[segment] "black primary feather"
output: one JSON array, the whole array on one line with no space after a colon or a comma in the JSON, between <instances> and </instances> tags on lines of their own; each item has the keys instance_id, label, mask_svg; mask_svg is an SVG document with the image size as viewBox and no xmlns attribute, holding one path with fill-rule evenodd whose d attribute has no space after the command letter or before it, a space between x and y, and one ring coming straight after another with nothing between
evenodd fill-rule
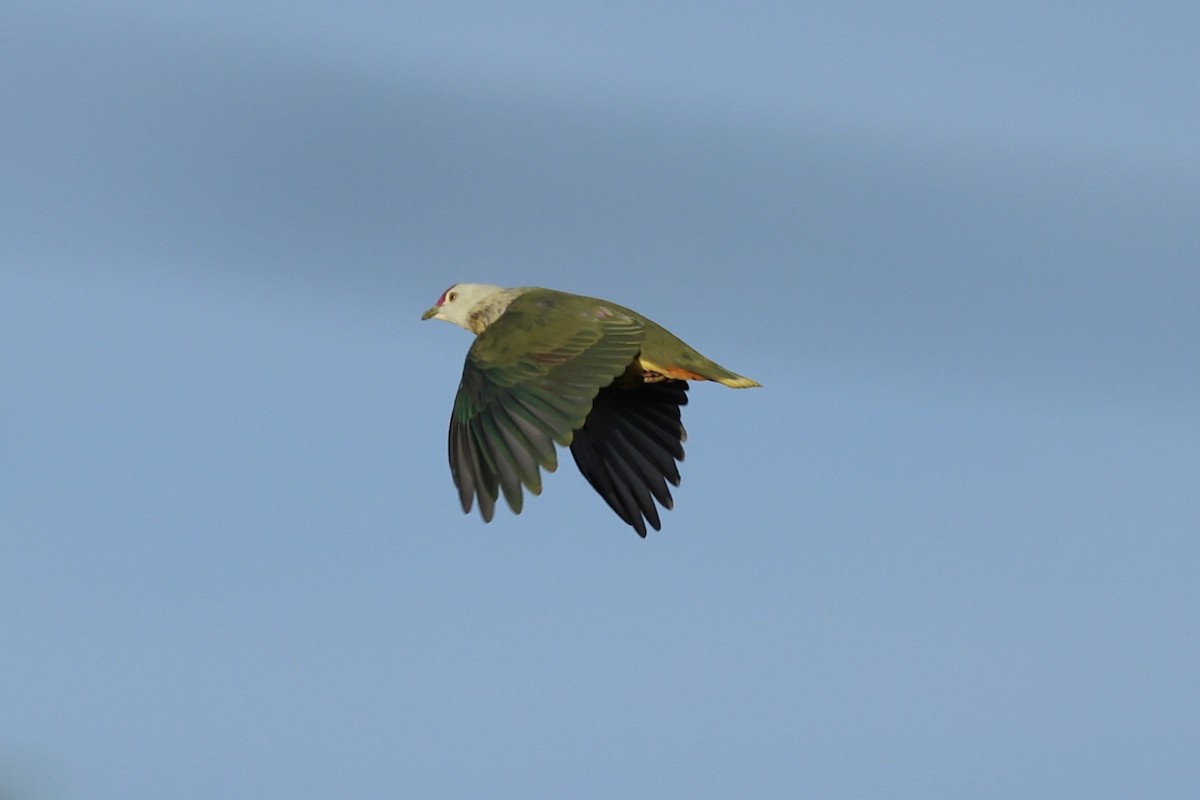
<instances>
[{"instance_id":1,"label":"black primary feather","mask_svg":"<svg viewBox=\"0 0 1200 800\"><path fill-rule=\"evenodd\" d=\"M669 510L673 503L667 483L678 486L681 479L675 462L683 459L684 432L679 408L687 402L687 381L665 380L659 382L631 384L625 381L618 381L600 390L582 428L576 431L570 449L581 473L614 511L642 537L647 536L646 521L657 531L661 528L655 500Z\"/></svg>"}]
</instances>

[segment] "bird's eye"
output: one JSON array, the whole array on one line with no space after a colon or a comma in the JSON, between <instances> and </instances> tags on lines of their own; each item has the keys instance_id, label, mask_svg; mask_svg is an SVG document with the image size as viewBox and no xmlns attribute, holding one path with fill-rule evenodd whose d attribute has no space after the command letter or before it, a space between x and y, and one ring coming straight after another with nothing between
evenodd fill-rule
<instances>
[{"instance_id":1,"label":"bird's eye","mask_svg":"<svg viewBox=\"0 0 1200 800\"><path fill-rule=\"evenodd\" d=\"M456 300L457 294L456 292L450 292L447 297L447 302L453 302Z\"/></svg>"}]
</instances>

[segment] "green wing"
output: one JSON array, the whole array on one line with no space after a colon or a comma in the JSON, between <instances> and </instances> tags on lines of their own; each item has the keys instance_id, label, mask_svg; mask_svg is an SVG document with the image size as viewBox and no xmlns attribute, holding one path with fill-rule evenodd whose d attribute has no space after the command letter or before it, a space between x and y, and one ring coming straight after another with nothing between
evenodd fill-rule
<instances>
[{"instance_id":1,"label":"green wing","mask_svg":"<svg viewBox=\"0 0 1200 800\"><path fill-rule=\"evenodd\" d=\"M469 352L451 418L449 434L449 461L464 512L469 512L477 496L482 517L490 522L500 492L514 513L521 513L523 502L522 485L536 495L541 493L540 467L554 472L557 464L554 444L571 445L575 431L584 425L597 393L625 371L640 349L644 329L640 321L587 298L536 289L516 298L504 313L479 336Z\"/></svg>"}]
</instances>

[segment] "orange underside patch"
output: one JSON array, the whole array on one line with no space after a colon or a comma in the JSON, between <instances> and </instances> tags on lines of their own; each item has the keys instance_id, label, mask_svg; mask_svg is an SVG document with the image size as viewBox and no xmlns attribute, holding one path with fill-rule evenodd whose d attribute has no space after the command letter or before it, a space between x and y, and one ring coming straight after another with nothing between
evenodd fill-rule
<instances>
[{"instance_id":1,"label":"orange underside patch","mask_svg":"<svg viewBox=\"0 0 1200 800\"><path fill-rule=\"evenodd\" d=\"M686 380L709 380L704 376L678 366L670 365L663 365L657 364L641 359L641 365L646 371L655 373L669 379Z\"/></svg>"}]
</instances>

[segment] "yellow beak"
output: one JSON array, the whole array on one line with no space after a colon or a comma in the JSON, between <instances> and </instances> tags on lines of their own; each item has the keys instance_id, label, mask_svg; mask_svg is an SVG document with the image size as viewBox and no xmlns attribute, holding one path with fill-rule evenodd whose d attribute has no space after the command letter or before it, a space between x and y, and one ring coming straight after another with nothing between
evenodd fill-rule
<instances>
[{"instance_id":1,"label":"yellow beak","mask_svg":"<svg viewBox=\"0 0 1200 800\"><path fill-rule=\"evenodd\" d=\"M439 311L440 307L435 305L423 313L421 319L423 320L427 320L435 316Z\"/></svg>"}]
</instances>

